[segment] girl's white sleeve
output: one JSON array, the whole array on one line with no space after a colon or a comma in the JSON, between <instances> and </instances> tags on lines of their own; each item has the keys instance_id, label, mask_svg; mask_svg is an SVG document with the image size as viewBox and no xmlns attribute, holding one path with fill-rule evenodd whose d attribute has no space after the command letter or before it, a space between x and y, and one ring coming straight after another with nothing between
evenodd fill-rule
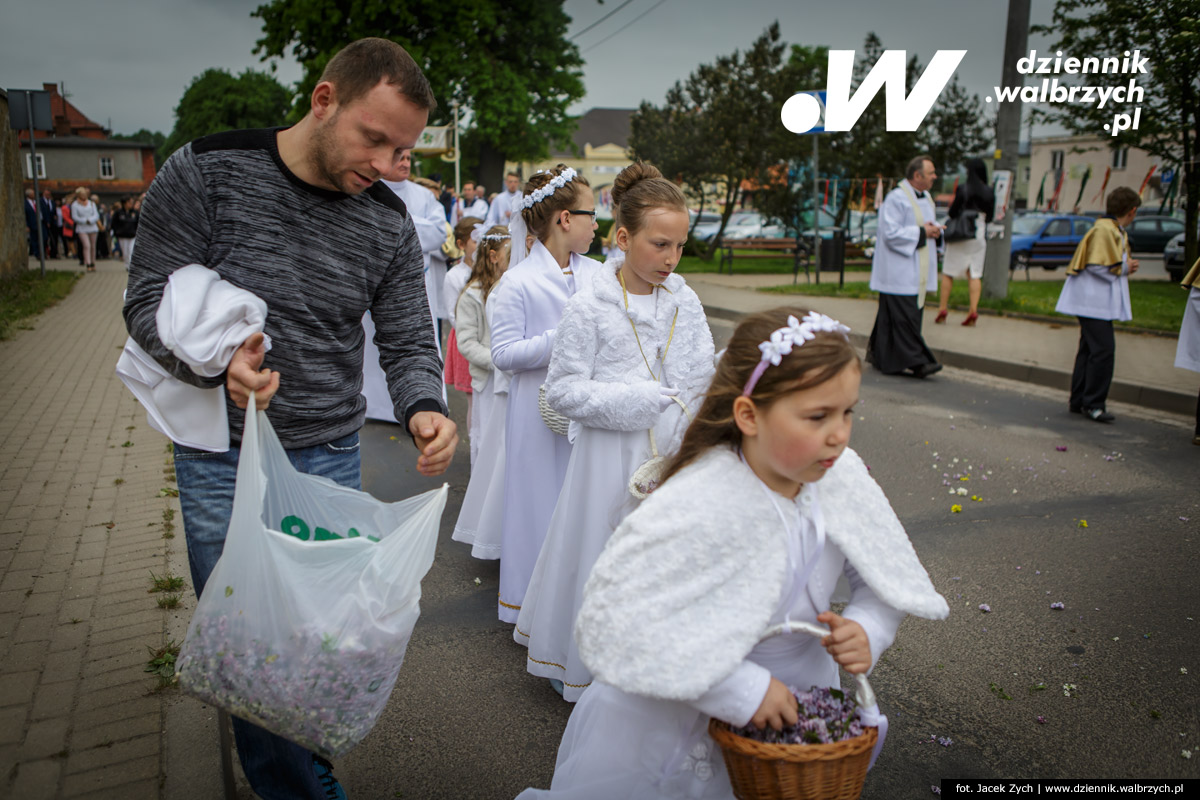
<instances>
[{"instance_id":1,"label":"girl's white sleeve","mask_svg":"<svg viewBox=\"0 0 1200 800\"><path fill-rule=\"evenodd\" d=\"M599 323L585 301L590 295L576 295L580 302L569 302L558 328L546 380L546 401L552 408L570 419L587 427L619 431L647 430L656 423L661 412L661 391L658 383L648 379L630 383L597 381L592 378L600 345Z\"/></svg>"},{"instance_id":2,"label":"girl's white sleeve","mask_svg":"<svg viewBox=\"0 0 1200 800\"><path fill-rule=\"evenodd\" d=\"M888 605L879 599L848 562L844 570L852 590L851 599L841 616L859 623L866 633L870 645L872 670L883 652L893 643L898 628L906 614Z\"/></svg>"},{"instance_id":3,"label":"girl's white sleeve","mask_svg":"<svg viewBox=\"0 0 1200 800\"><path fill-rule=\"evenodd\" d=\"M765 698L771 677L769 670L749 660L744 660L734 672L700 697L688 704L709 716L726 722L736 727L743 727L749 723Z\"/></svg>"},{"instance_id":4,"label":"girl's white sleeve","mask_svg":"<svg viewBox=\"0 0 1200 800\"><path fill-rule=\"evenodd\" d=\"M529 337L525 335L526 308L524 292L514 282L502 280L493 291L492 360L496 368L514 373L539 369L548 366L556 330L551 329Z\"/></svg>"},{"instance_id":5,"label":"girl's white sleeve","mask_svg":"<svg viewBox=\"0 0 1200 800\"><path fill-rule=\"evenodd\" d=\"M484 317L483 307L477 299L464 293L457 304L457 318L459 325L456 329L457 344L459 351L471 365L484 369L491 370L493 366L490 349L481 342L481 332L486 324Z\"/></svg>"}]
</instances>

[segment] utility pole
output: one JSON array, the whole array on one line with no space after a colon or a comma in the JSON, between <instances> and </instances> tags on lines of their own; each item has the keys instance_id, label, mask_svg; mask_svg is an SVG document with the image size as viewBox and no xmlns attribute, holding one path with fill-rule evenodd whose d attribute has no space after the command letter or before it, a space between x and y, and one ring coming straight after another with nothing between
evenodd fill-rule
<instances>
[{"instance_id":1,"label":"utility pole","mask_svg":"<svg viewBox=\"0 0 1200 800\"><path fill-rule=\"evenodd\" d=\"M1018 100L999 104L996 131L996 149L994 154L993 175L999 171L1007 171L1010 175L1008 196L1012 197L1019 161L1019 143L1022 103ZM1001 86L1021 86L1024 78L1017 70L1017 61L1027 53L1031 0L1009 0ZM989 240L984 264L983 296L989 298L1006 298L1010 268L1013 209L1006 208L1002 222L1004 229L1002 238ZM996 197L997 211L1004 201L1004 197Z\"/></svg>"}]
</instances>

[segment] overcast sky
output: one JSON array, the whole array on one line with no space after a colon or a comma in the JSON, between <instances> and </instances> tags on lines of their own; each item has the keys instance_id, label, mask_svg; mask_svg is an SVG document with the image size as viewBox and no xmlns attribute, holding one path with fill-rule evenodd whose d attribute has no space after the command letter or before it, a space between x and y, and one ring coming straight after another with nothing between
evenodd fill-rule
<instances>
[{"instance_id":1,"label":"overcast sky","mask_svg":"<svg viewBox=\"0 0 1200 800\"><path fill-rule=\"evenodd\" d=\"M624 0L567 0L564 6L573 20L568 31L584 55L586 97L571 109L576 114L593 107L635 107L643 100L661 104L669 87L703 63L749 45L774 19L780 22L784 42L857 50L868 31L875 30L887 48L910 50L926 65L936 49L965 49L969 52L957 70L958 79L982 98L999 82L1007 4L950 0L632 0L619 10ZM83 4L72 0L0 0L0 87L40 89L43 82L65 83L71 101L92 119L122 134L145 128L169 134L174 124L173 110L191 79L210 67L223 67L236 74L246 68L266 69L251 50L261 33L261 20L249 16L260 0L105 0ZM300 79L300 68L293 60L278 63L277 77L287 85ZM1050 21L1054 0L1032 0L1033 23ZM613 16L590 29L584 30L614 10Z\"/></svg>"}]
</instances>

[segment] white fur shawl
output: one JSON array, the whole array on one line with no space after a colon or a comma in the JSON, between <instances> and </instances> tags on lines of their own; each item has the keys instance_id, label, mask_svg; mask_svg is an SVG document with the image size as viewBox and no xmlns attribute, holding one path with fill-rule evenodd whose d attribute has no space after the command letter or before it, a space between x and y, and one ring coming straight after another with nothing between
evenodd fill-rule
<instances>
[{"instance_id":1,"label":"white fur shawl","mask_svg":"<svg viewBox=\"0 0 1200 800\"><path fill-rule=\"evenodd\" d=\"M756 476L730 448L718 447L701 456L652 494L616 530L596 564L587 583L575 632L581 658L596 678L631 693L672 700L694 700L733 672L756 644L780 601L787 563L785 530ZM938 619L948 616L948 604L934 589L892 507L856 452L848 448L816 486L827 536L881 600L895 608L920 617Z\"/></svg>"}]
</instances>

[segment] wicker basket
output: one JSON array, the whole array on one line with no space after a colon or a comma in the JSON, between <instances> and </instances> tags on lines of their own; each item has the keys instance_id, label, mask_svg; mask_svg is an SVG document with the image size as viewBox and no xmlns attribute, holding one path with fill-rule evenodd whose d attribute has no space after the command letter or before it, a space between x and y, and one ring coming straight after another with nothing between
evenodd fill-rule
<instances>
[{"instance_id":1,"label":"wicker basket","mask_svg":"<svg viewBox=\"0 0 1200 800\"><path fill-rule=\"evenodd\" d=\"M550 407L546 400L546 387L543 383L538 389L538 405L540 414L544 422L551 432L565 437L568 433L570 420Z\"/></svg>"},{"instance_id":2,"label":"wicker basket","mask_svg":"<svg viewBox=\"0 0 1200 800\"><path fill-rule=\"evenodd\" d=\"M734 734L727 723L712 718L709 724L709 734L722 750L734 795L740 800L855 800L860 797L878 735L878 729L870 726L858 737L829 744L774 744L760 742ZM762 639L785 633L804 632L816 636L828 635L828 631L806 622L772 627ZM856 675L858 703L862 706L875 706L874 696L864 675Z\"/></svg>"},{"instance_id":3,"label":"wicker basket","mask_svg":"<svg viewBox=\"0 0 1200 800\"><path fill-rule=\"evenodd\" d=\"M861 794L871 756L878 735L877 728L869 728L859 737L830 744L771 744L759 742L734 734L726 723L713 719L709 725L709 734L721 748L735 797L744 800L856 800Z\"/></svg>"}]
</instances>

